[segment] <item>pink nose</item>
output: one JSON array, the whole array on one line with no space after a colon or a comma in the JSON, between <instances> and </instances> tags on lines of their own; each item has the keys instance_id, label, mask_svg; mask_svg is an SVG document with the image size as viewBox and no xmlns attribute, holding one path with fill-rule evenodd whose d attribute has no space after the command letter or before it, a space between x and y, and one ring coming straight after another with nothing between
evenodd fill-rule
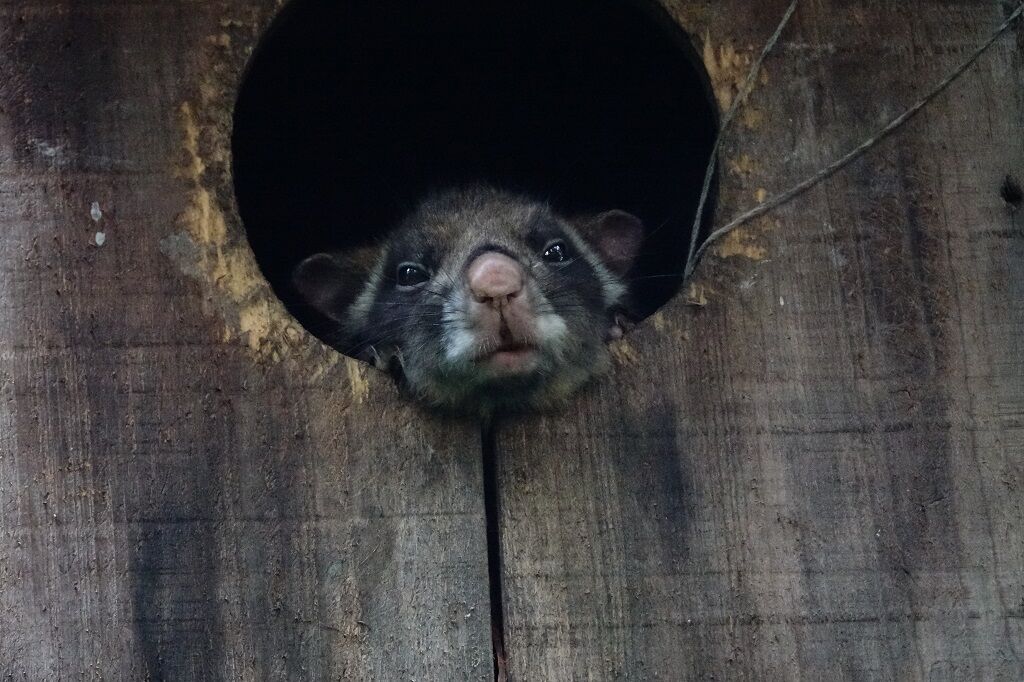
<instances>
[{"instance_id":1,"label":"pink nose","mask_svg":"<svg viewBox=\"0 0 1024 682\"><path fill-rule=\"evenodd\" d=\"M523 272L520 264L506 255L496 252L486 252L473 260L467 271L467 278L470 290L477 301L500 307L523 290Z\"/></svg>"}]
</instances>

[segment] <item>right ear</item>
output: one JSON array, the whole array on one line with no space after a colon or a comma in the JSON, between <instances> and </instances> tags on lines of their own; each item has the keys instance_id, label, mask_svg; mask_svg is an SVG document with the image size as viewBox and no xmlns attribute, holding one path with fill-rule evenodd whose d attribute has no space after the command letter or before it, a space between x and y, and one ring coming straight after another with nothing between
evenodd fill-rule
<instances>
[{"instance_id":1,"label":"right ear","mask_svg":"<svg viewBox=\"0 0 1024 682\"><path fill-rule=\"evenodd\" d=\"M642 221L632 214L619 210L612 210L597 215L575 220L574 224L578 232L596 251L603 263L616 275L625 276L635 262L644 239L645 232Z\"/></svg>"},{"instance_id":2,"label":"right ear","mask_svg":"<svg viewBox=\"0 0 1024 682\"><path fill-rule=\"evenodd\" d=\"M293 272L292 283L302 300L326 317L338 322L344 321L349 308L366 287L379 252L378 247L367 247L346 253L319 253L308 257L298 264Z\"/></svg>"}]
</instances>

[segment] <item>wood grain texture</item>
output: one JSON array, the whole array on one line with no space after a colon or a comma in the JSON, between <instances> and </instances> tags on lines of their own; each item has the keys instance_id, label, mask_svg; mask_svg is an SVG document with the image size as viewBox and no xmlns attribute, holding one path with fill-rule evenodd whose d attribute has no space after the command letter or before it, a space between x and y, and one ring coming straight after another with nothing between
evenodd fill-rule
<instances>
[{"instance_id":1,"label":"wood grain texture","mask_svg":"<svg viewBox=\"0 0 1024 682\"><path fill-rule=\"evenodd\" d=\"M673 303L629 338L613 375L563 417L517 419L503 424L498 441L505 635L511 679L1022 679L1024 668L1024 244L1021 219L999 196L1004 176L1024 174L1024 65L1019 28L924 113L866 158L790 205L732 235L701 267L691 298L707 300L703 307ZM965 58L1006 18L998 2L824 3L802 3L725 150L720 223L754 203L759 190L782 191L872 134ZM781 15L786 3L717 3L712 11L686 1L672 6L694 35L706 37L705 53L717 94L726 96Z\"/></svg>"},{"instance_id":2,"label":"wood grain texture","mask_svg":"<svg viewBox=\"0 0 1024 682\"><path fill-rule=\"evenodd\" d=\"M474 425L431 419L400 401L387 380L329 352L291 325L255 269L232 201L227 133L238 76L278 3L109 0L91 3L0 1L0 672L3 679L482 679L492 677L481 444ZM702 266L694 290L650 320L617 349L616 372L561 416L510 420L500 427L497 458L505 640L512 679L1021 679L1024 675L1024 221L998 195L1005 176L1024 178L1024 41L1018 28L924 113L873 153L798 201L729 237ZM723 153L722 218L790 185L871 134L963 59L1005 16L1005 2L803 3ZM665 2L699 41L717 96L724 105L783 8L781 3L705 2Z\"/></svg>"},{"instance_id":3,"label":"wood grain texture","mask_svg":"<svg viewBox=\"0 0 1024 682\"><path fill-rule=\"evenodd\" d=\"M85 3L8 2L0 4L0 551L0 679L250 679L486 679L492 675L485 528L478 428L432 421L401 402L387 380L341 360L298 331L277 324L284 317L241 255L247 247L231 201L224 126L244 59L275 9L272 2L89 2Z\"/></svg>"}]
</instances>

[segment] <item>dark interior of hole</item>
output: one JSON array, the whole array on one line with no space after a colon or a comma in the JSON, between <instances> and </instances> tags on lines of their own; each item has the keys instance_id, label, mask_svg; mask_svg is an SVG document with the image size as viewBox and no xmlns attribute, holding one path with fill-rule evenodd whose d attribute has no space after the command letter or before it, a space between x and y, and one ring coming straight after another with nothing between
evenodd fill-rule
<instances>
[{"instance_id":1,"label":"dark interior of hole","mask_svg":"<svg viewBox=\"0 0 1024 682\"><path fill-rule=\"evenodd\" d=\"M307 254L364 244L395 224L426 192L480 180L542 198L567 215L620 208L642 217L650 234L632 276L638 315L645 316L667 301L678 289L695 208L716 125L716 113L704 73L686 37L658 5L637 0L447 0L443 3L294 0L274 23L253 57L236 106L233 146L236 199L256 257L275 290L297 317L315 332L323 331L323 322L297 301L289 285L291 269Z\"/></svg>"}]
</instances>

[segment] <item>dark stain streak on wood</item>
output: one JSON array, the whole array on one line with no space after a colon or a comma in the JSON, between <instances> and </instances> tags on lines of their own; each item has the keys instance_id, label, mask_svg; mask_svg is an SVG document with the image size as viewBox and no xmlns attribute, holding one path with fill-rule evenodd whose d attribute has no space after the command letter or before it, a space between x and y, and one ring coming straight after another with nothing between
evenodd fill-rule
<instances>
[{"instance_id":1,"label":"dark stain streak on wood","mask_svg":"<svg viewBox=\"0 0 1024 682\"><path fill-rule=\"evenodd\" d=\"M1024 201L1024 191L1018 181L1012 175L1007 175L1004 180L1000 188L1000 195L1004 202L1013 210L1019 209Z\"/></svg>"},{"instance_id":2,"label":"dark stain streak on wood","mask_svg":"<svg viewBox=\"0 0 1024 682\"><path fill-rule=\"evenodd\" d=\"M701 505L690 468L691 449L680 444L676 420L677 408L675 401L668 398L645 413L628 407L620 413L615 427L628 447L615 453L611 463L622 485L627 498L621 501L635 509L638 517L646 519L657 542L627 547L626 553L641 558L650 552L663 552L660 561L668 565L682 565L688 561L689 536L693 531L693 512Z\"/></svg>"}]
</instances>

